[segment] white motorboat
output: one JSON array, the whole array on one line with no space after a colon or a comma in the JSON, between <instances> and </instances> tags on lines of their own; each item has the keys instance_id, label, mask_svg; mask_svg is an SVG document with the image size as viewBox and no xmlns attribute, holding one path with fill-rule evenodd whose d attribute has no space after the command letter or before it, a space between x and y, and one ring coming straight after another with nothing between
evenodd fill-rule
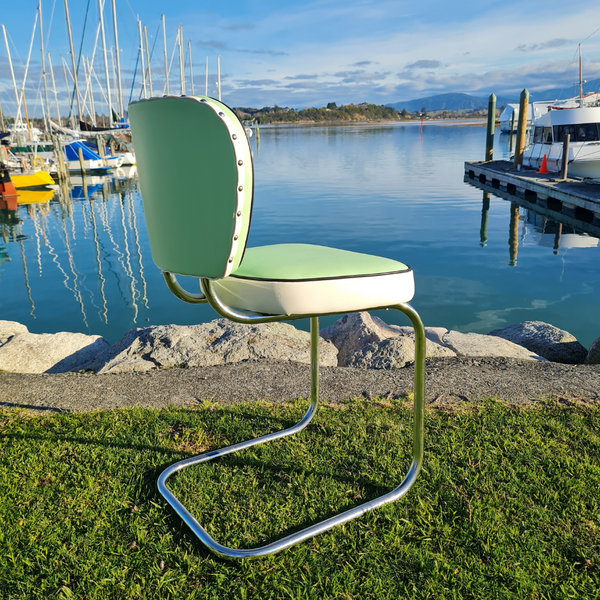
<instances>
[{"instance_id":1,"label":"white motorboat","mask_svg":"<svg viewBox=\"0 0 600 600\"><path fill-rule=\"evenodd\" d=\"M549 172L557 173L561 171L563 163L563 141L566 135L570 135L568 155L568 176L599 179L600 175L600 106L584 106L573 108L549 107L549 110L535 121L528 148L523 153L523 165L539 169L546 155L546 165Z\"/></svg>"},{"instance_id":2,"label":"white motorboat","mask_svg":"<svg viewBox=\"0 0 600 600\"><path fill-rule=\"evenodd\" d=\"M552 102L541 101L529 103L528 107L527 130L530 130L533 122L547 112L549 107L558 106L566 108L573 108L579 106L579 101L576 97L561 101L557 100ZM508 104L499 117L499 127L501 133L515 133L517 130L520 108L519 104Z\"/></svg>"}]
</instances>

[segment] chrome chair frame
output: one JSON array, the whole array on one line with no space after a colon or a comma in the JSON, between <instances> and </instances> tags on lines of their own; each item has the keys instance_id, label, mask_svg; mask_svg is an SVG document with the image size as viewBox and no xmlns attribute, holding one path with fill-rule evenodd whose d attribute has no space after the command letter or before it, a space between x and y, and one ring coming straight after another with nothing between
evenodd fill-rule
<instances>
[{"instance_id":1,"label":"chrome chair frame","mask_svg":"<svg viewBox=\"0 0 600 600\"><path fill-rule=\"evenodd\" d=\"M301 420L292 427L180 461L168 467L158 478L158 488L161 494L193 532L209 549L221 556L229 558L254 558L273 554L360 516L373 509L395 501L405 495L414 483L422 467L424 442L424 386L425 334L423 325L417 312L407 303L377 308L381 309L396 309L406 315L412 323L415 333L414 407L412 464L400 485L393 490L372 500L301 530L260 547L247 549L230 548L215 541L167 487L166 482L175 473L187 467L212 460L259 444L295 434L305 428L313 417L318 407L319 390L318 342L319 336L318 317L328 315L268 315L235 309L224 304L216 294L212 280L202 278L200 282L202 293L190 293L182 288L173 274L164 271L164 278L169 288L179 299L192 304L207 303L220 315L235 322L247 324L295 320L301 318L310 318L311 354L311 396L309 408Z\"/></svg>"}]
</instances>

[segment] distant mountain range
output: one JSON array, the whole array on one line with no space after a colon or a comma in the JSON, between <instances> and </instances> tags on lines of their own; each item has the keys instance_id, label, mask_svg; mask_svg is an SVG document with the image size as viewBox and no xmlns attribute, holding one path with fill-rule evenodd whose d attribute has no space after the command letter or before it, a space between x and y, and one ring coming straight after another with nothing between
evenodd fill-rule
<instances>
[{"instance_id":1,"label":"distant mountain range","mask_svg":"<svg viewBox=\"0 0 600 600\"><path fill-rule=\"evenodd\" d=\"M485 97L479 97L461 93L447 93L427 97L387 104L386 106L392 107L399 111L405 109L410 112L421 111L424 106L428 112L444 110L452 111L463 110L477 110L487 108L489 96ZM549 101L573 97L579 94L578 84L563 88L556 88L530 93L530 101ZM584 93L597 92L600 88L600 79L595 79L583 84ZM519 97L513 97L497 96L496 105L498 107L511 103L519 103Z\"/></svg>"},{"instance_id":2,"label":"distant mountain range","mask_svg":"<svg viewBox=\"0 0 600 600\"><path fill-rule=\"evenodd\" d=\"M550 101L558 99L564 99L574 97L579 95L579 88L578 84L575 84L566 88L555 88L543 91L544 92L533 92L530 97L532 101ZM582 86L584 94L595 92L598 92L600 88L600 78L586 82Z\"/></svg>"},{"instance_id":3,"label":"distant mountain range","mask_svg":"<svg viewBox=\"0 0 600 600\"><path fill-rule=\"evenodd\" d=\"M392 107L399 111L405 109L410 112L421 111L424 106L428 112L444 110L452 111L463 110L477 110L487 108L488 104L489 96L484 98L470 95L463 93L447 93L428 97L405 101L387 104L386 106ZM510 98L499 96L496 101L498 107L509 103L518 102L518 98Z\"/></svg>"}]
</instances>

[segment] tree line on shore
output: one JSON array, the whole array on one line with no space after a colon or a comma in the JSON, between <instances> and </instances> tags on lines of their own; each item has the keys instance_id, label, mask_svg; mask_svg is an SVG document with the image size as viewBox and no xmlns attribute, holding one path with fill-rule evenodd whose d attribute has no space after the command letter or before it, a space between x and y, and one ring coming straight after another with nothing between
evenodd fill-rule
<instances>
[{"instance_id":1,"label":"tree line on shore","mask_svg":"<svg viewBox=\"0 0 600 600\"><path fill-rule=\"evenodd\" d=\"M398 111L392 107L367 103L343 105L339 106L334 102L330 102L323 108L306 108L298 110L292 108L275 106L259 108L241 107L233 109L241 120L251 120L261 124L290 123L301 123L369 121L394 121L411 120L423 118L432 119L449 119L487 117L487 110L436 111L428 113L425 107L418 111L411 113L405 109Z\"/></svg>"}]
</instances>

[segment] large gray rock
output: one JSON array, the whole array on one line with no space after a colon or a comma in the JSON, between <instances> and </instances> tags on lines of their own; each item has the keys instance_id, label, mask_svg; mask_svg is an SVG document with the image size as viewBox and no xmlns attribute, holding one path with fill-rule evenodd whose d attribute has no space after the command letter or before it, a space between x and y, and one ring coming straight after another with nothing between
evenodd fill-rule
<instances>
[{"instance_id":1,"label":"large gray rock","mask_svg":"<svg viewBox=\"0 0 600 600\"><path fill-rule=\"evenodd\" d=\"M589 349L589 350L585 359L585 364L600 364L600 338L597 338L592 344Z\"/></svg>"},{"instance_id":2,"label":"large gray rock","mask_svg":"<svg viewBox=\"0 0 600 600\"><path fill-rule=\"evenodd\" d=\"M0 320L0 346L4 345L8 341L13 337L20 334L29 332L28 331L27 327L17 322Z\"/></svg>"},{"instance_id":3,"label":"large gray rock","mask_svg":"<svg viewBox=\"0 0 600 600\"><path fill-rule=\"evenodd\" d=\"M464 357L495 357L512 358L530 360L545 361L547 360L519 345L513 343L500 337L473 333L462 333L455 331L450 331L443 336L443 342L459 356Z\"/></svg>"},{"instance_id":4,"label":"large gray rock","mask_svg":"<svg viewBox=\"0 0 600 600\"><path fill-rule=\"evenodd\" d=\"M537 354L553 362L576 364L582 363L586 359L587 351L572 334L546 323L538 321L528 321L510 326L505 328L492 331L489 335L499 337L520 345Z\"/></svg>"},{"instance_id":5,"label":"large gray rock","mask_svg":"<svg viewBox=\"0 0 600 600\"><path fill-rule=\"evenodd\" d=\"M285 323L268 323L256 325L237 324L225 319L218 319L208 323L189 326L165 325L132 330L106 351L84 367L102 373L145 371L158 367L196 367L220 365L262 359L277 361L291 361L310 364L310 334ZM319 356L321 366L337 366L337 350L331 343L321 340Z\"/></svg>"},{"instance_id":6,"label":"large gray rock","mask_svg":"<svg viewBox=\"0 0 600 600\"><path fill-rule=\"evenodd\" d=\"M400 368L415 361L415 349L414 334L410 335L400 335L369 344L356 351L350 358L347 366L375 369L395 369ZM426 357L456 356L455 352L426 338Z\"/></svg>"},{"instance_id":7,"label":"large gray rock","mask_svg":"<svg viewBox=\"0 0 600 600\"><path fill-rule=\"evenodd\" d=\"M0 370L18 373L62 373L74 370L79 370L83 364L88 362L101 352L110 347L109 343L101 336L76 333L61 332L54 334L34 334L26 332L12 337L0 347Z\"/></svg>"},{"instance_id":8,"label":"large gray rock","mask_svg":"<svg viewBox=\"0 0 600 600\"><path fill-rule=\"evenodd\" d=\"M320 334L323 338L332 342L338 350L338 366L354 366L369 367L371 362L380 364L379 356L383 353L387 355L395 349L401 353L391 361L398 366L414 361L414 335L412 327L403 327L387 324L377 317L372 316L367 312L359 312L346 315L327 328L321 330ZM425 328L426 336L429 341L426 352L430 356L455 356L454 352L444 347L441 341L441 337L447 330L443 328ZM389 345L383 345L380 350L376 348L382 341L409 336L403 343ZM412 358L408 349L412 342ZM371 368L386 368L373 366Z\"/></svg>"}]
</instances>

